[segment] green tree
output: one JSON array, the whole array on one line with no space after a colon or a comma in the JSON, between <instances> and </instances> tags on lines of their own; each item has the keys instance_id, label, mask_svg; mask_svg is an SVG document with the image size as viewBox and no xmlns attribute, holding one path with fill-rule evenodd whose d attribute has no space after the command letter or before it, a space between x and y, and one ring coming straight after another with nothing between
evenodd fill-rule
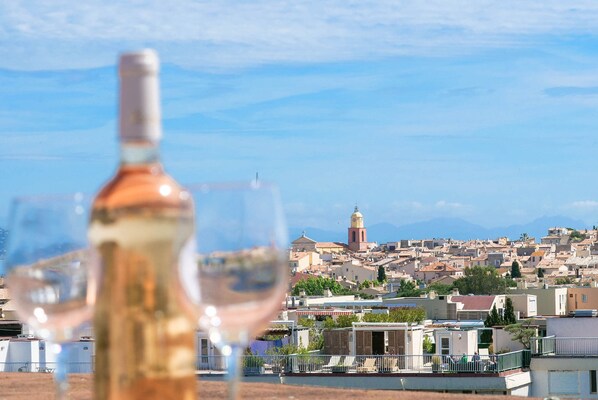
<instances>
[{"instance_id":1,"label":"green tree","mask_svg":"<svg viewBox=\"0 0 598 400\"><path fill-rule=\"evenodd\" d=\"M376 314L372 313L368 313L363 316L363 321L366 322L390 322L390 319L388 314L380 314L376 313Z\"/></svg>"},{"instance_id":2,"label":"green tree","mask_svg":"<svg viewBox=\"0 0 598 400\"><path fill-rule=\"evenodd\" d=\"M381 264L378 268L377 275L377 281L381 283L385 282L387 278L386 275L385 269Z\"/></svg>"},{"instance_id":3,"label":"green tree","mask_svg":"<svg viewBox=\"0 0 598 400\"><path fill-rule=\"evenodd\" d=\"M519 240L523 242L527 242L529 239L529 237L527 233L522 233L520 236Z\"/></svg>"},{"instance_id":4,"label":"green tree","mask_svg":"<svg viewBox=\"0 0 598 400\"><path fill-rule=\"evenodd\" d=\"M424 353L430 354L434 352L434 345L430 337L426 335L423 340L422 347Z\"/></svg>"},{"instance_id":5,"label":"green tree","mask_svg":"<svg viewBox=\"0 0 598 400\"><path fill-rule=\"evenodd\" d=\"M451 294L452 291L454 286L450 284L434 283L432 283L426 287L426 291L433 291L437 293L439 295L446 295Z\"/></svg>"},{"instance_id":6,"label":"green tree","mask_svg":"<svg viewBox=\"0 0 598 400\"><path fill-rule=\"evenodd\" d=\"M511 339L520 342L528 350L530 346L531 339L537 335L536 329L530 327L531 321L528 321L527 326L520 323L514 324L509 325L504 328L507 332L511 333Z\"/></svg>"},{"instance_id":7,"label":"green tree","mask_svg":"<svg viewBox=\"0 0 598 400\"><path fill-rule=\"evenodd\" d=\"M487 317L484 323L485 327L491 327L504 324L504 322L497 310L496 305L493 305L493 307Z\"/></svg>"},{"instance_id":8,"label":"green tree","mask_svg":"<svg viewBox=\"0 0 598 400\"><path fill-rule=\"evenodd\" d=\"M317 350L323 348L323 336L320 329L318 329L315 323L315 320L308 318L303 317L298 319L298 324L309 328L309 343L308 350Z\"/></svg>"},{"instance_id":9,"label":"green tree","mask_svg":"<svg viewBox=\"0 0 598 400\"><path fill-rule=\"evenodd\" d=\"M560 277L555 280L555 284L558 285L562 285L573 284L574 282L574 280L570 277Z\"/></svg>"},{"instance_id":10,"label":"green tree","mask_svg":"<svg viewBox=\"0 0 598 400\"><path fill-rule=\"evenodd\" d=\"M373 284L372 282L368 280L364 280L363 282L359 284L359 289L365 289L369 288L373 286Z\"/></svg>"},{"instance_id":11,"label":"green tree","mask_svg":"<svg viewBox=\"0 0 598 400\"><path fill-rule=\"evenodd\" d=\"M329 317L324 320L324 329L329 329L340 328L351 327L353 322L359 322L359 318L355 315L340 315L335 320Z\"/></svg>"},{"instance_id":12,"label":"green tree","mask_svg":"<svg viewBox=\"0 0 598 400\"><path fill-rule=\"evenodd\" d=\"M311 328L315 327L315 320L310 318L304 317L302 317L298 319L298 325L305 326L303 327Z\"/></svg>"},{"instance_id":13,"label":"green tree","mask_svg":"<svg viewBox=\"0 0 598 400\"><path fill-rule=\"evenodd\" d=\"M572 230L572 231L569 236L569 240L572 242L579 242L585 239L586 239L586 235L576 230Z\"/></svg>"},{"instance_id":14,"label":"green tree","mask_svg":"<svg viewBox=\"0 0 598 400\"><path fill-rule=\"evenodd\" d=\"M511 278L521 278L521 274L519 262L515 260L512 264L511 267Z\"/></svg>"},{"instance_id":15,"label":"green tree","mask_svg":"<svg viewBox=\"0 0 598 400\"><path fill-rule=\"evenodd\" d=\"M416 284L412 281L401 280L399 289L396 297L418 297L421 295L422 291L418 288L417 288Z\"/></svg>"},{"instance_id":16,"label":"green tree","mask_svg":"<svg viewBox=\"0 0 598 400\"><path fill-rule=\"evenodd\" d=\"M494 303L493 307L484 322L484 326L487 328L491 328L491 327L504 324L503 320L499 314L495 304ZM492 337L492 330L484 330L480 338L482 343L491 343L493 338Z\"/></svg>"},{"instance_id":17,"label":"green tree","mask_svg":"<svg viewBox=\"0 0 598 400\"><path fill-rule=\"evenodd\" d=\"M329 330L329 329L333 329L338 327L336 322L333 318L329 317L327 317L324 321L323 325L325 330L326 329Z\"/></svg>"},{"instance_id":18,"label":"green tree","mask_svg":"<svg viewBox=\"0 0 598 400\"><path fill-rule=\"evenodd\" d=\"M504 293L509 283L506 279L499 276L494 267L488 266L476 266L471 268L466 268L464 272L464 276L458 279L454 282L454 286L458 288L460 293L465 294L488 295Z\"/></svg>"},{"instance_id":19,"label":"green tree","mask_svg":"<svg viewBox=\"0 0 598 400\"><path fill-rule=\"evenodd\" d=\"M516 324L516 318L512 301L510 298L507 298L506 301L503 319L503 324L508 325Z\"/></svg>"},{"instance_id":20,"label":"green tree","mask_svg":"<svg viewBox=\"0 0 598 400\"><path fill-rule=\"evenodd\" d=\"M334 294L344 294L349 291L343 287L335 280L330 278L320 277L310 277L296 283L291 293L296 296L300 294L303 290L308 296L320 296L324 294L325 290L330 290Z\"/></svg>"},{"instance_id":21,"label":"green tree","mask_svg":"<svg viewBox=\"0 0 598 400\"><path fill-rule=\"evenodd\" d=\"M288 355L297 353L299 350L298 346L297 346L293 344L286 344L280 347L272 347L266 350L265 353L269 355Z\"/></svg>"},{"instance_id":22,"label":"green tree","mask_svg":"<svg viewBox=\"0 0 598 400\"><path fill-rule=\"evenodd\" d=\"M401 322L416 323L420 323L424 321L426 317L426 312L424 308L420 307L400 307L391 309L389 313L389 318L390 322Z\"/></svg>"}]
</instances>

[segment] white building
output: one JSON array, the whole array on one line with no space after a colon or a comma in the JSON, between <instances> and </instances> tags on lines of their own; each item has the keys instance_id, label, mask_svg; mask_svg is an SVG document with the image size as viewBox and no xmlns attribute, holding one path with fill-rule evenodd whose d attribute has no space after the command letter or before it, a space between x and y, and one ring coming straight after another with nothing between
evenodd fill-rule
<instances>
[{"instance_id":1,"label":"white building","mask_svg":"<svg viewBox=\"0 0 598 400\"><path fill-rule=\"evenodd\" d=\"M585 398L598 398L598 383L597 379L598 361L598 318L594 317L577 318L567 317L547 319L547 337L532 343L532 352L533 356L530 367L532 378L532 397Z\"/></svg>"},{"instance_id":2,"label":"white building","mask_svg":"<svg viewBox=\"0 0 598 400\"><path fill-rule=\"evenodd\" d=\"M52 372L56 367L56 355L48 342L26 334L19 337L0 340L0 372ZM68 344L69 348L69 356L67 362L68 367L66 372L73 373L91 373L93 369L94 342L89 340L80 340Z\"/></svg>"}]
</instances>

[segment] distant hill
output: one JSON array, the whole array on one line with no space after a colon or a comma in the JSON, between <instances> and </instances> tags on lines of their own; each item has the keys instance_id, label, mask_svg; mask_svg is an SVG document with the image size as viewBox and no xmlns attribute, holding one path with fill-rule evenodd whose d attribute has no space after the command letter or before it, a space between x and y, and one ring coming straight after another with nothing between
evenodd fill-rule
<instances>
[{"instance_id":1,"label":"distant hill","mask_svg":"<svg viewBox=\"0 0 598 400\"><path fill-rule=\"evenodd\" d=\"M317 228L310 227L302 228L295 228L291 227L289 230L289 240L292 241L298 238L305 232L306 236L314 240L321 242L342 242L346 243L347 239L347 231L342 232L325 230Z\"/></svg>"},{"instance_id":2,"label":"distant hill","mask_svg":"<svg viewBox=\"0 0 598 400\"><path fill-rule=\"evenodd\" d=\"M486 228L458 218L437 218L425 221L398 226L388 223L380 223L367 226L368 240L383 243L405 239L416 239L449 238L460 240L481 239L493 239L506 236L512 239L518 239L522 233L527 233L531 237L535 237L538 243L541 237L546 235L548 228L558 226L579 229L585 229L590 228L582 221L562 216L545 216L526 223L494 228ZM299 237L304 230L307 236L317 241L334 241L347 242L347 231L332 231L309 227L304 228L289 228L290 241Z\"/></svg>"}]
</instances>

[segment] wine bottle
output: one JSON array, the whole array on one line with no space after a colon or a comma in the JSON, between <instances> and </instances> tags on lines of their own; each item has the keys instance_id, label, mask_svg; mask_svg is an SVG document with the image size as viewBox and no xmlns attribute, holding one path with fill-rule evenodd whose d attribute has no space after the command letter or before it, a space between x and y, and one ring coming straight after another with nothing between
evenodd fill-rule
<instances>
[{"instance_id":1,"label":"wine bottle","mask_svg":"<svg viewBox=\"0 0 598 400\"><path fill-rule=\"evenodd\" d=\"M190 400L196 397L194 342L195 328L192 317L180 300L175 268L192 237L194 228L193 205L191 198L174 180L165 173L159 159L158 143L161 136L157 54L150 49L122 55L119 62L120 90L119 125L120 130L121 160L117 173L100 191L94 201L88 236L99 254L102 268L94 321L94 331L96 343L94 390L96 400L175 400Z\"/></svg>"}]
</instances>

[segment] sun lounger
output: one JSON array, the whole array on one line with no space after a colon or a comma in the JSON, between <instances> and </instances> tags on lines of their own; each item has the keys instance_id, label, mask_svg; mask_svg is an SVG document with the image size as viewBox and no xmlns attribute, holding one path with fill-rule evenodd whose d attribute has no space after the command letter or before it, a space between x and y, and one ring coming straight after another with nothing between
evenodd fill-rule
<instances>
[{"instance_id":1,"label":"sun lounger","mask_svg":"<svg viewBox=\"0 0 598 400\"><path fill-rule=\"evenodd\" d=\"M353 356L345 356L343 360L338 365L334 366L331 367L331 372L334 373L340 373L355 372L355 357Z\"/></svg>"},{"instance_id":2,"label":"sun lounger","mask_svg":"<svg viewBox=\"0 0 598 400\"><path fill-rule=\"evenodd\" d=\"M370 373L377 372L376 362L376 358L366 358L363 363L362 365L357 367L357 372L360 373Z\"/></svg>"},{"instance_id":3,"label":"sun lounger","mask_svg":"<svg viewBox=\"0 0 598 400\"><path fill-rule=\"evenodd\" d=\"M322 371L325 372L331 372L333 367L337 367L337 366L341 365L341 356L335 355L330 357L330 359L328 363L322 366Z\"/></svg>"},{"instance_id":4,"label":"sun lounger","mask_svg":"<svg viewBox=\"0 0 598 400\"><path fill-rule=\"evenodd\" d=\"M378 371L383 373L387 373L396 372L399 370L398 365L398 359L395 357L387 357L389 356L381 358L378 367Z\"/></svg>"}]
</instances>

